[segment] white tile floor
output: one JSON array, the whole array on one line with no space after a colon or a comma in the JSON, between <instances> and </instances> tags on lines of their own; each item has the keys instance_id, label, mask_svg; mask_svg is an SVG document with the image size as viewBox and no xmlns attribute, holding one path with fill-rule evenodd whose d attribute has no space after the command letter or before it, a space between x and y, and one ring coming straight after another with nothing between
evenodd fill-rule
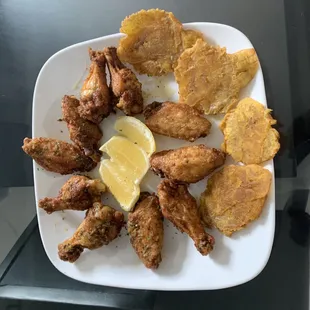
<instances>
[{"instance_id":1,"label":"white tile floor","mask_svg":"<svg viewBox=\"0 0 310 310\"><path fill-rule=\"evenodd\" d=\"M13 187L11 188L0 188L0 258L0 263L1 263L20 236L29 224L35 215L35 204L34 191L33 187Z\"/></svg>"}]
</instances>

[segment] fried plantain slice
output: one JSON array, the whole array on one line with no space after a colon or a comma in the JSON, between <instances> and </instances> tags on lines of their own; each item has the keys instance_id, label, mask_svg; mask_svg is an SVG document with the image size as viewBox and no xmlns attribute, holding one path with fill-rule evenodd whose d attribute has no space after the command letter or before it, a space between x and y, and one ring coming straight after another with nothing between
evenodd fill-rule
<instances>
[{"instance_id":1,"label":"fried plantain slice","mask_svg":"<svg viewBox=\"0 0 310 310\"><path fill-rule=\"evenodd\" d=\"M262 211L270 188L272 176L269 170L265 169L258 165L237 166L233 165L229 165L214 174L209 178L206 190L201 196L200 212L203 220L207 227L211 228L215 227L225 235L230 236L235 232L243 229L246 225L259 217Z\"/></svg>"},{"instance_id":2,"label":"fried plantain slice","mask_svg":"<svg viewBox=\"0 0 310 310\"><path fill-rule=\"evenodd\" d=\"M280 148L279 137L278 131L271 127L277 122L270 115L271 110L266 108L258 102L250 98L245 98L239 102L237 108L227 113L220 125L220 128L224 135L224 141L222 145L222 150L231 155L235 161L244 163L245 164L259 164L273 158Z\"/></svg>"},{"instance_id":3,"label":"fried plantain slice","mask_svg":"<svg viewBox=\"0 0 310 310\"><path fill-rule=\"evenodd\" d=\"M228 54L225 48L211 46L202 40L198 39L193 47L186 50L181 54L174 72L176 80L179 86L179 101L202 110L207 114L214 114L225 113L237 104L239 97L240 90L249 83L257 72L259 63L255 50L251 49L242 50L233 54Z\"/></svg>"},{"instance_id":4,"label":"fried plantain slice","mask_svg":"<svg viewBox=\"0 0 310 310\"><path fill-rule=\"evenodd\" d=\"M151 9L149 10L142 10L127 17L123 21L120 30L126 37L121 38L118 49L118 55L122 61L132 64L137 72L141 74L147 74L151 76L158 76L173 72L174 67L176 66L177 60L181 53L187 48L193 46L198 38L204 38L200 32L193 30L184 30L182 24L171 12L157 9Z\"/></svg>"}]
</instances>

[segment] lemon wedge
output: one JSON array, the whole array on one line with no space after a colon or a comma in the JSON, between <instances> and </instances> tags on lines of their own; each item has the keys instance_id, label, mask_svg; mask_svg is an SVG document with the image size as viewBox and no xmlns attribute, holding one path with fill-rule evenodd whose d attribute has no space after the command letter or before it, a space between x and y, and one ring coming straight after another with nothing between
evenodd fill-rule
<instances>
[{"instance_id":1,"label":"lemon wedge","mask_svg":"<svg viewBox=\"0 0 310 310\"><path fill-rule=\"evenodd\" d=\"M101 147L100 150L108 154L111 161L118 165L120 171L129 178L136 184L139 184L149 168L149 160L145 151L138 146L126 138L119 136L114 136Z\"/></svg>"},{"instance_id":2,"label":"lemon wedge","mask_svg":"<svg viewBox=\"0 0 310 310\"><path fill-rule=\"evenodd\" d=\"M127 211L133 210L132 209L139 198L140 194L140 189L138 185L137 185L129 178L119 170L119 165L110 160L106 159L101 161L99 171L102 179L109 189L112 194L116 199L124 210Z\"/></svg>"},{"instance_id":3,"label":"lemon wedge","mask_svg":"<svg viewBox=\"0 0 310 310\"><path fill-rule=\"evenodd\" d=\"M155 140L152 133L148 127L142 122L136 118L128 116L124 116L117 119L114 126L114 129L119 132L120 135L124 136L134 143L141 147L149 156L156 151L156 147Z\"/></svg>"}]
</instances>

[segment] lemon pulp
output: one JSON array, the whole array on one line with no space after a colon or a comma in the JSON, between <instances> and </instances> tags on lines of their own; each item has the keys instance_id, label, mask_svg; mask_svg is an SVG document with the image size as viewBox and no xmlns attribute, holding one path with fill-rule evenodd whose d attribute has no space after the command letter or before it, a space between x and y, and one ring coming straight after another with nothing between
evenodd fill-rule
<instances>
[{"instance_id":1,"label":"lemon pulp","mask_svg":"<svg viewBox=\"0 0 310 310\"><path fill-rule=\"evenodd\" d=\"M122 170L122 173L132 180L135 184L139 184L143 177L146 173L149 168L149 161L147 156L145 152L137 145L136 145L126 138L119 136L114 136L101 147L100 150L108 154L110 158L110 160L119 166L119 170Z\"/></svg>"},{"instance_id":2,"label":"lemon pulp","mask_svg":"<svg viewBox=\"0 0 310 310\"><path fill-rule=\"evenodd\" d=\"M124 116L117 119L114 126L115 130L119 132L123 136L124 136L134 143L141 147L149 156L156 150L156 146L154 138L152 133L148 127L144 123L137 119L133 117L128 116Z\"/></svg>"},{"instance_id":3,"label":"lemon pulp","mask_svg":"<svg viewBox=\"0 0 310 310\"><path fill-rule=\"evenodd\" d=\"M129 211L132 209L139 198L140 194L140 190L139 186L134 183L127 175L122 173L117 163L111 161L111 160L106 159L101 161L99 171L104 183L106 184L112 194L117 200L121 206L125 211Z\"/></svg>"}]
</instances>

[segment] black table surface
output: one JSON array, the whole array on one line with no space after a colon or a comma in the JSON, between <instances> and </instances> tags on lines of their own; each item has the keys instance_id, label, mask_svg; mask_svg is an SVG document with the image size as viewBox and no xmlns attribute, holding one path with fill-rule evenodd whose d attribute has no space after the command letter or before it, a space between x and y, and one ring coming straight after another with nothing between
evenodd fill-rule
<instances>
[{"instance_id":1,"label":"black table surface","mask_svg":"<svg viewBox=\"0 0 310 310\"><path fill-rule=\"evenodd\" d=\"M160 292L119 289L84 284L65 277L52 266L43 250L35 218L18 241L0 268L0 297L92 305L98 305L123 309L198 309L202 308L223 309L230 308L247 309L309 309L309 247L308 242L309 218L306 212L309 192L307 177L310 171L308 155L310 151L309 103L310 95L309 81L310 77L310 3L305 0L290 1L272 0L170 0L114 0L110 1L58 0L0 0L0 134L1 138L0 157L0 188L33 186L32 161L23 154L20 148L24 136L31 136L32 98L35 81L41 67L49 57L59 50L75 43L118 32L121 20L127 15L141 9L157 7L173 12L183 22L206 21L227 24L237 28L248 36L256 49L263 69L268 103L278 121L277 128L281 135L281 152L275 157L276 177L276 234L271 257L265 269L257 278L246 284L225 290L192 292ZM23 206L23 196L19 204Z\"/></svg>"}]
</instances>

